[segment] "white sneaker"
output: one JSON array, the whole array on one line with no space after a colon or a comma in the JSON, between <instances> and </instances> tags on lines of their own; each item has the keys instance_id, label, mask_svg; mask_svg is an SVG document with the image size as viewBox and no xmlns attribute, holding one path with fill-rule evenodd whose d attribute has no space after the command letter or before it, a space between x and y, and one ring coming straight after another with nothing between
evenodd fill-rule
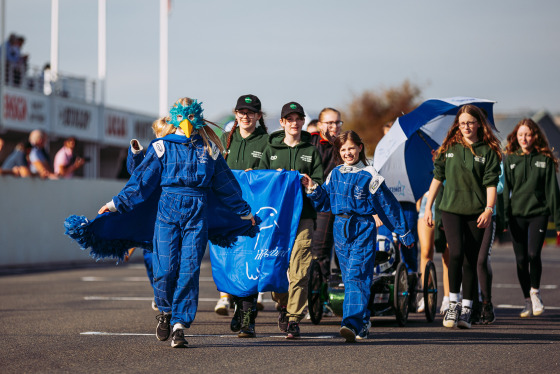
<instances>
[{"instance_id":1,"label":"white sneaker","mask_svg":"<svg viewBox=\"0 0 560 374\"><path fill-rule=\"evenodd\" d=\"M425 310L424 298L422 297L419 301L418 303L417 312L420 313L424 312Z\"/></svg>"},{"instance_id":2,"label":"white sneaker","mask_svg":"<svg viewBox=\"0 0 560 374\"><path fill-rule=\"evenodd\" d=\"M440 312L441 315L445 315L445 314L449 308L449 299L446 299L444 298L441 305Z\"/></svg>"},{"instance_id":3,"label":"white sneaker","mask_svg":"<svg viewBox=\"0 0 560 374\"><path fill-rule=\"evenodd\" d=\"M540 296L540 291L538 290L535 291L531 290L530 292L530 296L532 304L532 311L534 316L538 316L542 314L544 310L545 309Z\"/></svg>"},{"instance_id":4,"label":"white sneaker","mask_svg":"<svg viewBox=\"0 0 560 374\"><path fill-rule=\"evenodd\" d=\"M522 318L524 318L531 317L533 313L532 307L532 303L530 298L525 300L525 308L521 311L520 316Z\"/></svg>"},{"instance_id":5,"label":"white sneaker","mask_svg":"<svg viewBox=\"0 0 560 374\"><path fill-rule=\"evenodd\" d=\"M221 297L218 301L214 309L215 313L226 316L229 314L229 310L230 302L228 297Z\"/></svg>"},{"instance_id":6,"label":"white sneaker","mask_svg":"<svg viewBox=\"0 0 560 374\"><path fill-rule=\"evenodd\" d=\"M264 293L259 292L257 299L257 310L260 311L264 309L263 299L263 295Z\"/></svg>"},{"instance_id":7,"label":"white sneaker","mask_svg":"<svg viewBox=\"0 0 560 374\"><path fill-rule=\"evenodd\" d=\"M151 306L154 311L159 311L159 310L155 301L155 297L152 301Z\"/></svg>"}]
</instances>

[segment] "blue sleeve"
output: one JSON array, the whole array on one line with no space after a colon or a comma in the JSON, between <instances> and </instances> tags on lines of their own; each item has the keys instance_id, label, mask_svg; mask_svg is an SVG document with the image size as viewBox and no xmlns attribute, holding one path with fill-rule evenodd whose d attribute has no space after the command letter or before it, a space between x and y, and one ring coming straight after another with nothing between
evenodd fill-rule
<instances>
[{"instance_id":1,"label":"blue sleeve","mask_svg":"<svg viewBox=\"0 0 560 374\"><path fill-rule=\"evenodd\" d=\"M211 187L215 195L223 205L239 216L248 216L251 212L251 208L248 204L242 197L242 190L222 155L219 153L214 166L214 175L211 183Z\"/></svg>"},{"instance_id":2,"label":"blue sleeve","mask_svg":"<svg viewBox=\"0 0 560 374\"><path fill-rule=\"evenodd\" d=\"M137 166L143 161L144 157L144 153L142 152L135 154L132 151L132 147L129 146L128 150L127 161L127 169L128 173L132 175Z\"/></svg>"},{"instance_id":3,"label":"blue sleeve","mask_svg":"<svg viewBox=\"0 0 560 374\"><path fill-rule=\"evenodd\" d=\"M375 209L377 214L383 223L392 232L396 233L403 244L407 246L412 244L414 241L414 237L410 230L407 227L405 217L400 204L386 185L384 181L371 196L370 194L371 202Z\"/></svg>"},{"instance_id":4,"label":"blue sleeve","mask_svg":"<svg viewBox=\"0 0 560 374\"><path fill-rule=\"evenodd\" d=\"M131 177L125 186L118 195L113 198L115 206L119 212L125 212L129 211L134 207L148 199L148 198L160 184L163 167L162 162L158 157L151 144L143 161L143 162L134 169Z\"/></svg>"},{"instance_id":5,"label":"blue sleeve","mask_svg":"<svg viewBox=\"0 0 560 374\"><path fill-rule=\"evenodd\" d=\"M319 212L327 212L331 210L331 207L329 194L326 187L329 187L326 184L322 185L318 185L316 189L311 193L307 195L311 202L315 210Z\"/></svg>"}]
</instances>

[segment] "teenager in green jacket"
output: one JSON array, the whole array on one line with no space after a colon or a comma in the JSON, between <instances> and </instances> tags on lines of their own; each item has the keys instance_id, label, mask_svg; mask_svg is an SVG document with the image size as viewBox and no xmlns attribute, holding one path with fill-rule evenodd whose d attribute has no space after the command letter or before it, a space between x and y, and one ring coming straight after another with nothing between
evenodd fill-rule
<instances>
[{"instance_id":1,"label":"teenager in green jacket","mask_svg":"<svg viewBox=\"0 0 560 374\"><path fill-rule=\"evenodd\" d=\"M537 124L532 119L522 119L508 136L506 150L507 157L504 164L505 176L504 205L506 222L509 226L517 264L517 274L525 300L525 307L519 315L523 318L533 315L538 316L544 312L544 306L539 291L542 271L541 253L547 230L548 216L552 216L558 236L560 233L560 194L556 174L558 170L558 159L553 155L545 135Z\"/></svg>"},{"instance_id":2,"label":"teenager in green jacket","mask_svg":"<svg viewBox=\"0 0 560 374\"><path fill-rule=\"evenodd\" d=\"M323 170L321 158L317 150L310 142L311 138L310 134L302 130L305 118L305 113L301 105L295 102L289 102L282 107L280 123L284 129L270 134L268 145L264 152L258 169L294 170L309 176L318 184L323 184ZM304 316L303 312L307 301L309 275L308 271L311 260L311 243L317 214L302 188L303 206L295 241L292 248L288 271L289 281L289 288L288 293L272 293L272 297L278 304L280 311L278 325L281 331L287 332L287 338L300 338L299 323Z\"/></svg>"},{"instance_id":3,"label":"teenager in green jacket","mask_svg":"<svg viewBox=\"0 0 560 374\"><path fill-rule=\"evenodd\" d=\"M247 94L239 97L234 111L235 115L235 120L231 130L222 134L221 140L225 150L224 158L231 169L248 171L258 167L264 150L268 143L268 135L263 116L260 99L256 95ZM231 298L235 305L235 311L230 325L231 331L238 332L238 337L243 338L256 337L255 330L255 320L257 312L257 305L259 294L241 297L220 292L220 298L215 308L215 313L227 316Z\"/></svg>"},{"instance_id":4,"label":"teenager in green jacket","mask_svg":"<svg viewBox=\"0 0 560 374\"><path fill-rule=\"evenodd\" d=\"M444 181L446 183L440 207L443 224L449 248L450 261L449 266L450 304L443 321L445 327L471 328L473 299L478 295L476 278L478 274L483 299L482 316L483 323L492 323L495 319L491 298L491 282L488 272L487 261L495 227L492 223L492 216L496 201L501 159L500 143L494 135L485 115L477 106L466 105L460 108L446 137L436 154L434 165L434 178L430 186L424 216L427 226L433 227L432 205L436 196ZM463 300L460 299L461 284L463 288Z\"/></svg>"}]
</instances>

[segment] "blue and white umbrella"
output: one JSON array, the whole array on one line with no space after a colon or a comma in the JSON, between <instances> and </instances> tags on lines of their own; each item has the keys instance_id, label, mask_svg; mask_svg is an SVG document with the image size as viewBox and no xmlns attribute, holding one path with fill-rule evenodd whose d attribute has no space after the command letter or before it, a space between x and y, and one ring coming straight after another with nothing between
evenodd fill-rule
<instances>
[{"instance_id":1,"label":"blue and white umbrella","mask_svg":"<svg viewBox=\"0 0 560 374\"><path fill-rule=\"evenodd\" d=\"M453 122L454 118L460 107L466 104L472 104L485 110L489 121L494 128L493 109L494 101L482 99L463 97L454 97L452 98L427 100L411 112L397 119L389 131L377 145L374 155L374 167L385 179L386 184L399 201L415 203L429 188L433 175L432 150L436 150L440 146Z\"/></svg>"}]
</instances>

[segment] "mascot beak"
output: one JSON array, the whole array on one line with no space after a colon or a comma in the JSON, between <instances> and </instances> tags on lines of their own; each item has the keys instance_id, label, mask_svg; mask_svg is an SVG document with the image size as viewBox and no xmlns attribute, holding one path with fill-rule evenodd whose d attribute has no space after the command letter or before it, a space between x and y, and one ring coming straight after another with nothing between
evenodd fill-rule
<instances>
[{"instance_id":1,"label":"mascot beak","mask_svg":"<svg viewBox=\"0 0 560 374\"><path fill-rule=\"evenodd\" d=\"M182 120L179 126L184 132L187 138L190 138L192 131L193 127L191 123L188 119Z\"/></svg>"}]
</instances>

